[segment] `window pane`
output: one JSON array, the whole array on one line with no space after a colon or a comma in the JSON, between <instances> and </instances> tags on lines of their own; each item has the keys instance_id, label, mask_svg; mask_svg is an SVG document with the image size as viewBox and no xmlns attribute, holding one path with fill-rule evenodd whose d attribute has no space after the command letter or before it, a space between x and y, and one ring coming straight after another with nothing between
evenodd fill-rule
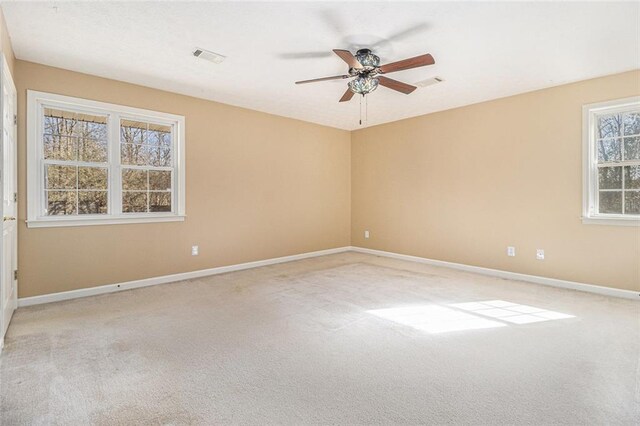
<instances>
[{"instance_id":1,"label":"window pane","mask_svg":"<svg viewBox=\"0 0 640 426\"><path fill-rule=\"evenodd\" d=\"M150 203L149 207L151 212L171 212L171 192L150 192Z\"/></svg>"},{"instance_id":2,"label":"window pane","mask_svg":"<svg viewBox=\"0 0 640 426\"><path fill-rule=\"evenodd\" d=\"M171 126L128 120L121 120L121 163L127 165L133 165L161 167L172 167Z\"/></svg>"},{"instance_id":3,"label":"window pane","mask_svg":"<svg viewBox=\"0 0 640 426\"><path fill-rule=\"evenodd\" d=\"M600 167L599 170L599 189L622 189L622 167Z\"/></svg>"},{"instance_id":4,"label":"window pane","mask_svg":"<svg viewBox=\"0 0 640 426\"><path fill-rule=\"evenodd\" d=\"M625 191L625 214L640 214L640 191Z\"/></svg>"},{"instance_id":5,"label":"window pane","mask_svg":"<svg viewBox=\"0 0 640 426\"><path fill-rule=\"evenodd\" d=\"M107 191L78 191L78 214L107 214Z\"/></svg>"},{"instance_id":6,"label":"window pane","mask_svg":"<svg viewBox=\"0 0 640 426\"><path fill-rule=\"evenodd\" d=\"M76 191L46 191L46 195L47 215L69 215L76 214Z\"/></svg>"},{"instance_id":7,"label":"window pane","mask_svg":"<svg viewBox=\"0 0 640 426\"><path fill-rule=\"evenodd\" d=\"M167 191L171 190L171 171L161 171L149 170L149 190Z\"/></svg>"},{"instance_id":8,"label":"window pane","mask_svg":"<svg viewBox=\"0 0 640 426\"><path fill-rule=\"evenodd\" d=\"M87 137L91 137L97 139L106 138L106 134L107 117L99 115L91 114L81 113L53 108L44 108L44 129L46 134L73 135Z\"/></svg>"},{"instance_id":9,"label":"window pane","mask_svg":"<svg viewBox=\"0 0 640 426\"><path fill-rule=\"evenodd\" d=\"M620 161L622 157L621 156L621 143L620 139L605 139L597 142L598 150L598 161L599 163L615 161Z\"/></svg>"},{"instance_id":10,"label":"window pane","mask_svg":"<svg viewBox=\"0 0 640 426\"><path fill-rule=\"evenodd\" d=\"M122 207L124 213L141 212L147 212L147 200L148 192L135 192L123 191Z\"/></svg>"},{"instance_id":11,"label":"window pane","mask_svg":"<svg viewBox=\"0 0 640 426\"><path fill-rule=\"evenodd\" d=\"M161 146L159 147L149 147L149 164L156 167L171 167L171 146Z\"/></svg>"},{"instance_id":12,"label":"window pane","mask_svg":"<svg viewBox=\"0 0 640 426\"><path fill-rule=\"evenodd\" d=\"M77 160L77 139L72 137L59 136L55 135L44 135L43 139L44 147L44 158L47 159L71 161Z\"/></svg>"},{"instance_id":13,"label":"window pane","mask_svg":"<svg viewBox=\"0 0 640 426\"><path fill-rule=\"evenodd\" d=\"M640 134L640 112L632 112L624 114L624 135L636 135Z\"/></svg>"},{"instance_id":14,"label":"window pane","mask_svg":"<svg viewBox=\"0 0 640 426\"><path fill-rule=\"evenodd\" d=\"M48 109L45 109L44 118L44 133L51 135L59 135L62 125L61 121L64 120L60 117L56 117L52 115L52 110Z\"/></svg>"},{"instance_id":15,"label":"window pane","mask_svg":"<svg viewBox=\"0 0 640 426\"><path fill-rule=\"evenodd\" d=\"M121 120L121 142L123 143L144 144L144 136L147 129L147 124L142 122L135 121L129 120Z\"/></svg>"},{"instance_id":16,"label":"window pane","mask_svg":"<svg viewBox=\"0 0 640 426\"><path fill-rule=\"evenodd\" d=\"M622 132L622 115L618 114L612 114L614 115L602 116L598 117L598 138L608 138L621 136Z\"/></svg>"},{"instance_id":17,"label":"window pane","mask_svg":"<svg viewBox=\"0 0 640 426\"><path fill-rule=\"evenodd\" d=\"M640 166L624 166L625 184L625 189L640 189Z\"/></svg>"},{"instance_id":18,"label":"window pane","mask_svg":"<svg viewBox=\"0 0 640 426\"><path fill-rule=\"evenodd\" d=\"M624 156L625 160L635 160L640 159L640 137L635 137L633 138L624 138Z\"/></svg>"},{"instance_id":19,"label":"window pane","mask_svg":"<svg viewBox=\"0 0 640 426\"><path fill-rule=\"evenodd\" d=\"M44 108L44 126L45 134L50 135L55 135L78 138L85 138L105 141L107 137L107 117L98 115L74 112L50 108Z\"/></svg>"},{"instance_id":20,"label":"window pane","mask_svg":"<svg viewBox=\"0 0 640 426\"><path fill-rule=\"evenodd\" d=\"M612 214L616 213L621 214L622 212L622 191L601 191L599 195L599 212Z\"/></svg>"},{"instance_id":21,"label":"window pane","mask_svg":"<svg viewBox=\"0 0 640 426\"><path fill-rule=\"evenodd\" d=\"M47 165L46 166L45 189L75 189L77 182L77 170L76 166L69 166Z\"/></svg>"},{"instance_id":22,"label":"window pane","mask_svg":"<svg viewBox=\"0 0 640 426\"><path fill-rule=\"evenodd\" d=\"M78 167L78 189L107 189L108 173L107 168L87 167Z\"/></svg>"},{"instance_id":23,"label":"window pane","mask_svg":"<svg viewBox=\"0 0 640 426\"><path fill-rule=\"evenodd\" d=\"M171 127L169 126L165 126L163 130L159 132L159 143L162 145L171 145L172 141L171 131Z\"/></svg>"},{"instance_id":24,"label":"window pane","mask_svg":"<svg viewBox=\"0 0 640 426\"><path fill-rule=\"evenodd\" d=\"M147 190L147 170L127 169L123 169L122 174L122 186L124 190Z\"/></svg>"},{"instance_id":25,"label":"window pane","mask_svg":"<svg viewBox=\"0 0 640 426\"><path fill-rule=\"evenodd\" d=\"M145 143L155 146L166 146L171 144L171 126L160 125L154 124L149 124L149 128L145 134Z\"/></svg>"},{"instance_id":26,"label":"window pane","mask_svg":"<svg viewBox=\"0 0 640 426\"><path fill-rule=\"evenodd\" d=\"M127 165L149 165L149 148L145 145L139 145L126 143L121 145L121 160L122 164Z\"/></svg>"},{"instance_id":27,"label":"window pane","mask_svg":"<svg viewBox=\"0 0 640 426\"><path fill-rule=\"evenodd\" d=\"M74 113L72 117L75 122L73 129L73 134L80 138L88 138L98 140L104 140L107 136L107 124L106 117L102 117L91 115Z\"/></svg>"},{"instance_id":28,"label":"window pane","mask_svg":"<svg viewBox=\"0 0 640 426\"><path fill-rule=\"evenodd\" d=\"M133 165L161 167L171 167L171 146L164 146L156 147L148 145L122 144L121 147L121 161L123 165Z\"/></svg>"},{"instance_id":29,"label":"window pane","mask_svg":"<svg viewBox=\"0 0 640 426\"><path fill-rule=\"evenodd\" d=\"M106 117L102 117L97 123L95 119L94 121L86 123L86 131L83 137L90 138L96 140L107 140L107 126Z\"/></svg>"},{"instance_id":30,"label":"window pane","mask_svg":"<svg viewBox=\"0 0 640 426\"><path fill-rule=\"evenodd\" d=\"M78 147L78 158L80 161L91 162L106 162L108 157L107 144L106 139L102 140L83 138L79 138L77 143Z\"/></svg>"}]
</instances>

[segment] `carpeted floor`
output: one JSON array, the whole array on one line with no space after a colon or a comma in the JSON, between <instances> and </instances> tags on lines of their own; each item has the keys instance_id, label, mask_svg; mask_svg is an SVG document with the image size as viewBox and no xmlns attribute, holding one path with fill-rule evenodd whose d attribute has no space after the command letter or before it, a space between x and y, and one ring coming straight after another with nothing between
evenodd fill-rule
<instances>
[{"instance_id":1,"label":"carpeted floor","mask_svg":"<svg viewBox=\"0 0 640 426\"><path fill-rule=\"evenodd\" d=\"M345 253L210 277L17 310L0 359L1 425L44 424L77 425L184 424L638 424L640 417L640 306L638 302L494 278L356 253Z\"/></svg>"}]
</instances>

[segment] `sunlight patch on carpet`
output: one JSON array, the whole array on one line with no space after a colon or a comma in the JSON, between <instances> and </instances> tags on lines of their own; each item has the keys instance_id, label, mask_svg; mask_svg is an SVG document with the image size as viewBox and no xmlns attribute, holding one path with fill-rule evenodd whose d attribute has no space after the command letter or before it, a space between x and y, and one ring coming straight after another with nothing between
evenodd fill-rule
<instances>
[{"instance_id":1,"label":"sunlight patch on carpet","mask_svg":"<svg viewBox=\"0 0 640 426\"><path fill-rule=\"evenodd\" d=\"M422 331L430 333L436 333L504 327L511 324L519 325L560 319L573 318L574 316L566 314L500 300L490 300L492 301L473 302L450 304L446 307L438 305L424 305L368 310L367 313Z\"/></svg>"},{"instance_id":2,"label":"sunlight patch on carpet","mask_svg":"<svg viewBox=\"0 0 640 426\"><path fill-rule=\"evenodd\" d=\"M493 320L480 317L453 309L435 305L423 305L421 306L414 306L372 310L366 312L376 316L429 333L437 333L466 330L481 329L499 327L504 327L506 324Z\"/></svg>"},{"instance_id":3,"label":"sunlight patch on carpet","mask_svg":"<svg viewBox=\"0 0 640 426\"><path fill-rule=\"evenodd\" d=\"M514 324L525 324L560 319L573 318L574 316L531 306L518 304L500 300L490 300L492 301L472 302L466 303L450 304L449 306L466 311L471 312L474 314L497 319Z\"/></svg>"}]
</instances>

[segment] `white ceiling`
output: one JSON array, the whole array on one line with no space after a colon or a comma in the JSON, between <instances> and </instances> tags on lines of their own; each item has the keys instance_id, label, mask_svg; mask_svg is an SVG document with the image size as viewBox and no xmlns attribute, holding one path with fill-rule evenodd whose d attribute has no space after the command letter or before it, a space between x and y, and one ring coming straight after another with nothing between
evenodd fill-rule
<instances>
[{"instance_id":1,"label":"white ceiling","mask_svg":"<svg viewBox=\"0 0 640 426\"><path fill-rule=\"evenodd\" d=\"M388 76L411 84L438 75L446 82L404 95L381 87L368 97L368 126L551 86L640 68L640 2L413 2L269 3L209 2L20 2L2 1L2 7L17 58L175 92L344 129L359 129L359 101L357 96L349 103L337 103L346 88L345 80L296 86L293 81L346 73L347 67L330 49L374 46L383 63L431 52L437 61L434 66L399 72ZM196 46L228 56L224 63L217 65L191 56Z\"/></svg>"}]
</instances>

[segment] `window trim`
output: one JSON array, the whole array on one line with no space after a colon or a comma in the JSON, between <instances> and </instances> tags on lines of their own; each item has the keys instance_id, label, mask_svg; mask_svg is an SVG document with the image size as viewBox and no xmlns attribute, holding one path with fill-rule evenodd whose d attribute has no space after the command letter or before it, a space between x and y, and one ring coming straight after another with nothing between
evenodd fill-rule
<instances>
[{"instance_id":1,"label":"window trim","mask_svg":"<svg viewBox=\"0 0 640 426\"><path fill-rule=\"evenodd\" d=\"M640 107L640 95L626 98L603 102L588 104L583 106L583 203L582 224L589 224L629 226L640 226L640 215L606 214L596 213L597 199L598 195L597 188L598 171L597 166L597 155L595 143L595 138L597 122L596 116L605 113L613 113L627 110L633 107Z\"/></svg>"},{"instance_id":2,"label":"window trim","mask_svg":"<svg viewBox=\"0 0 640 426\"><path fill-rule=\"evenodd\" d=\"M178 115L108 103L30 90L27 90L27 223L28 228L47 227L123 224L184 221L186 216L185 209L185 117ZM43 216L44 173L41 142L44 125L42 118L42 111L45 106L108 116L108 142L109 196L110 212L114 204L121 205L113 194L121 192L119 175L122 166L118 160L120 149L120 118L136 118L143 121L166 125L170 124L174 130L172 135L174 176L172 200L173 212L157 212L95 215Z\"/></svg>"}]
</instances>

